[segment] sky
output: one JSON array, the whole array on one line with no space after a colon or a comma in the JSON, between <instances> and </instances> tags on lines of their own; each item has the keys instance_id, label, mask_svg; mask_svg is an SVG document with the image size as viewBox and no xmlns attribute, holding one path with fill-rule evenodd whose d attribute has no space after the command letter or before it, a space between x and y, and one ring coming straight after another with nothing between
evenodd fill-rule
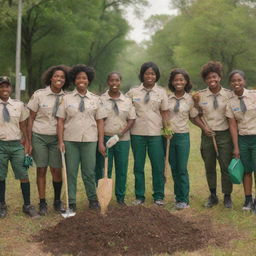
<instances>
[{"instance_id":1,"label":"sky","mask_svg":"<svg viewBox=\"0 0 256 256\"><path fill-rule=\"evenodd\" d=\"M145 12L142 8L142 16L139 20L133 13L133 11L132 7L128 8L126 16L128 21L130 25L133 29L129 32L128 38L134 40L138 43L140 43L144 40L148 40L150 38L149 37L144 29L144 21L152 15L159 14L166 14L175 15L178 11L174 9L171 9L169 0L149 0L150 6L146 7Z\"/></svg>"}]
</instances>

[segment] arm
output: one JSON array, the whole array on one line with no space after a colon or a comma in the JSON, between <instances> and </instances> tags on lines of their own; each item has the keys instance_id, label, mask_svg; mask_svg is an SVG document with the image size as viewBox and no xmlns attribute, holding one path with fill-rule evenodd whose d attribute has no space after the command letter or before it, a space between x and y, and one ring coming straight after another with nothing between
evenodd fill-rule
<instances>
[{"instance_id":1,"label":"arm","mask_svg":"<svg viewBox=\"0 0 256 256\"><path fill-rule=\"evenodd\" d=\"M97 121L96 119L98 131L98 149L100 153L101 153L104 157L106 153L106 149L104 145L104 123L103 119L98 119Z\"/></svg>"},{"instance_id":2,"label":"arm","mask_svg":"<svg viewBox=\"0 0 256 256\"><path fill-rule=\"evenodd\" d=\"M195 118L190 118L190 120L192 123L200 128L201 128L201 129L206 135L210 137L214 135L214 132L206 125L205 124L199 116L200 115L196 116Z\"/></svg>"},{"instance_id":3,"label":"arm","mask_svg":"<svg viewBox=\"0 0 256 256\"><path fill-rule=\"evenodd\" d=\"M238 144L238 132L237 123L235 119L233 118L228 118L229 126L229 128L231 135L234 148L233 150L233 154L235 158L240 158L240 154Z\"/></svg>"},{"instance_id":4,"label":"arm","mask_svg":"<svg viewBox=\"0 0 256 256\"><path fill-rule=\"evenodd\" d=\"M170 116L170 111L168 110L161 110L160 112L162 117L163 127L165 128L169 128L170 126L169 122Z\"/></svg>"},{"instance_id":5,"label":"arm","mask_svg":"<svg viewBox=\"0 0 256 256\"><path fill-rule=\"evenodd\" d=\"M127 122L127 124L125 128L118 134L119 138L123 136L127 131L131 129L131 128L134 124L135 123L135 119L129 119Z\"/></svg>"},{"instance_id":6,"label":"arm","mask_svg":"<svg viewBox=\"0 0 256 256\"><path fill-rule=\"evenodd\" d=\"M26 155L27 154L29 154L29 148L30 150L29 144L28 137L27 133L26 120L25 120L21 122L19 122L20 129L23 135L24 141L24 145Z\"/></svg>"},{"instance_id":7,"label":"arm","mask_svg":"<svg viewBox=\"0 0 256 256\"><path fill-rule=\"evenodd\" d=\"M28 143L29 147L28 154L31 155L32 151L32 129L34 121L36 117L37 112L35 112L31 110L30 111L30 115L28 119L27 133L28 139Z\"/></svg>"},{"instance_id":8,"label":"arm","mask_svg":"<svg viewBox=\"0 0 256 256\"><path fill-rule=\"evenodd\" d=\"M61 152L65 152L65 147L63 139L64 129L64 118L62 118L58 117L57 120L57 130L58 142L58 146Z\"/></svg>"}]
</instances>

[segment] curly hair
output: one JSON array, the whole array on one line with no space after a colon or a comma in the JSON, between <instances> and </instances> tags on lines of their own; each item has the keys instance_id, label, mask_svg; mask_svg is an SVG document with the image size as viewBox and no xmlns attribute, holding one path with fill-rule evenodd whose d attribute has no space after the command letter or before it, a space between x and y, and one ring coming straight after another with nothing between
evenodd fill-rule
<instances>
[{"instance_id":1,"label":"curly hair","mask_svg":"<svg viewBox=\"0 0 256 256\"><path fill-rule=\"evenodd\" d=\"M69 86L69 82L68 75L69 67L64 65L59 65L55 66L52 66L47 69L43 74L41 78L41 81L44 86L50 86L51 84L51 80L55 72L61 70L59 71L63 71L65 76L65 82L62 88L64 90L68 88Z\"/></svg>"},{"instance_id":2,"label":"curly hair","mask_svg":"<svg viewBox=\"0 0 256 256\"><path fill-rule=\"evenodd\" d=\"M185 92L189 93L192 88L192 83L191 83L189 75L187 71L183 69L177 68L175 69L173 69L170 73L168 84L168 88L173 92L175 92L175 87L173 86L173 82L174 80L176 75L181 74L184 78L186 80L186 84L184 89L185 91Z\"/></svg>"},{"instance_id":3,"label":"curly hair","mask_svg":"<svg viewBox=\"0 0 256 256\"><path fill-rule=\"evenodd\" d=\"M107 82L109 80L112 75L116 74L119 78L121 80L122 80L122 76L121 73L117 72L118 71L115 71L108 73L107 78Z\"/></svg>"},{"instance_id":4,"label":"curly hair","mask_svg":"<svg viewBox=\"0 0 256 256\"><path fill-rule=\"evenodd\" d=\"M216 61L211 61L209 62L202 67L201 72L201 78L202 76L203 80L205 80L208 74L212 72L216 73L222 78L223 69L223 65L220 62Z\"/></svg>"},{"instance_id":5,"label":"curly hair","mask_svg":"<svg viewBox=\"0 0 256 256\"><path fill-rule=\"evenodd\" d=\"M158 67L155 63L151 62L147 62L143 64L142 64L139 75L139 80L142 82L144 82L144 77L143 77L145 72L146 72L147 69L152 68L156 75L156 83L160 78L160 72Z\"/></svg>"},{"instance_id":6,"label":"curly hair","mask_svg":"<svg viewBox=\"0 0 256 256\"><path fill-rule=\"evenodd\" d=\"M246 80L245 73L243 71L239 70L234 70L230 72L228 77L228 81L230 82L232 78L235 74L239 74L244 80Z\"/></svg>"},{"instance_id":7,"label":"curly hair","mask_svg":"<svg viewBox=\"0 0 256 256\"><path fill-rule=\"evenodd\" d=\"M69 72L69 79L73 84L78 74L82 72L86 73L89 82L89 86L93 80L95 76L95 72L94 68L87 66L83 64L77 64L72 67Z\"/></svg>"}]
</instances>

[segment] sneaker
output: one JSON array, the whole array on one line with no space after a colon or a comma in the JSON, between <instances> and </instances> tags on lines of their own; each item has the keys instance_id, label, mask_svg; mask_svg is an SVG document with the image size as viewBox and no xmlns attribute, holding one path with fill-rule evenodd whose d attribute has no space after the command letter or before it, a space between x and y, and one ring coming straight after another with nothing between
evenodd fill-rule
<instances>
[{"instance_id":1,"label":"sneaker","mask_svg":"<svg viewBox=\"0 0 256 256\"><path fill-rule=\"evenodd\" d=\"M34 218L39 217L39 216L34 206L30 205L23 205L23 212L29 216L29 217Z\"/></svg>"},{"instance_id":2,"label":"sneaker","mask_svg":"<svg viewBox=\"0 0 256 256\"><path fill-rule=\"evenodd\" d=\"M77 208L75 203L71 203L70 205L69 203L69 209L74 212L76 212Z\"/></svg>"},{"instance_id":3,"label":"sneaker","mask_svg":"<svg viewBox=\"0 0 256 256\"><path fill-rule=\"evenodd\" d=\"M218 199L217 195L215 194L211 194L208 199L206 203L204 205L205 207L210 208L214 206L215 205L217 205L219 200Z\"/></svg>"},{"instance_id":4,"label":"sneaker","mask_svg":"<svg viewBox=\"0 0 256 256\"><path fill-rule=\"evenodd\" d=\"M227 208L232 208L232 203L231 196L229 195L224 195L224 207Z\"/></svg>"},{"instance_id":5,"label":"sneaker","mask_svg":"<svg viewBox=\"0 0 256 256\"><path fill-rule=\"evenodd\" d=\"M156 199L158 200L154 200L154 204L158 206L164 206L165 203L164 202L162 199Z\"/></svg>"},{"instance_id":6,"label":"sneaker","mask_svg":"<svg viewBox=\"0 0 256 256\"><path fill-rule=\"evenodd\" d=\"M61 200L55 200L53 205L56 212L57 211L59 213L64 213L65 211L65 209L64 208Z\"/></svg>"},{"instance_id":7,"label":"sneaker","mask_svg":"<svg viewBox=\"0 0 256 256\"><path fill-rule=\"evenodd\" d=\"M256 199L255 197L251 211L252 213L256 214Z\"/></svg>"},{"instance_id":8,"label":"sneaker","mask_svg":"<svg viewBox=\"0 0 256 256\"><path fill-rule=\"evenodd\" d=\"M243 211L249 211L253 209L254 208L253 201L252 199L246 199L244 204L242 208Z\"/></svg>"},{"instance_id":9,"label":"sneaker","mask_svg":"<svg viewBox=\"0 0 256 256\"><path fill-rule=\"evenodd\" d=\"M39 203L39 213L38 211L39 215L44 216L48 215L47 214L47 203L45 202L41 202L43 203Z\"/></svg>"},{"instance_id":10,"label":"sneaker","mask_svg":"<svg viewBox=\"0 0 256 256\"><path fill-rule=\"evenodd\" d=\"M190 205L188 203L184 202L176 202L175 206L177 210L182 210L190 207Z\"/></svg>"},{"instance_id":11,"label":"sneaker","mask_svg":"<svg viewBox=\"0 0 256 256\"><path fill-rule=\"evenodd\" d=\"M131 204L136 205L142 205L144 202L144 200L138 199L137 199Z\"/></svg>"},{"instance_id":12,"label":"sneaker","mask_svg":"<svg viewBox=\"0 0 256 256\"><path fill-rule=\"evenodd\" d=\"M89 209L96 210L94 209L99 209L100 207L98 201L99 200L89 200Z\"/></svg>"},{"instance_id":13,"label":"sneaker","mask_svg":"<svg viewBox=\"0 0 256 256\"><path fill-rule=\"evenodd\" d=\"M118 199L117 202L120 206L127 206L124 200L125 199Z\"/></svg>"},{"instance_id":14,"label":"sneaker","mask_svg":"<svg viewBox=\"0 0 256 256\"><path fill-rule=\"evenodd\" d=\"M0 218L2 218L6 217L7 213L7 207L5 203L4 202L0 202Z\"/></svg>"}]
</instances>

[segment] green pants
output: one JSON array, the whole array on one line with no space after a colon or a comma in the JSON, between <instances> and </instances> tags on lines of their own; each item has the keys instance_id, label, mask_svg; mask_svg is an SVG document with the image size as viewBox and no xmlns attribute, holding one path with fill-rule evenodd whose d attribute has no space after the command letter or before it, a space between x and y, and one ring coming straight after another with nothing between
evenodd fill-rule
<instances>
[{"instance_id":1,"label":"green pants","mask_svg":"<svg viewBox=\"0 0 256 256\"><path fill-rule=\"evenodd\" d=\"M108 150L108 177L111 178L112 174L113 165L113 161L114 159L115 167L115 193L117 200L124 200L125 196L126 187L127 175L129 157L129 153L130 141L120 141ZM96 166L95 170L96 176L96 182L103 177L104 173L104 158L97 150L96 159ZM105 144L106 142L110 137L105 135L104 140Z\"/></svg>"},{"instance_id":2,"label":"green pants","mask_svg":"<svg viewBox=\"0 0 256 256\"><path fill-rule=\"evenodd\" d=\"M149 136L131 135L131 144L134 157L134 164L135 186L135 193L136 199L145 200L145 175L144 170L146 155L147 150L148 154L150 160L152 169L153 189L154 193L153 194L153 199L155 200L164 198L164 154L163 141L162 136Z\"/></svg>"},{"instance_id":3,"label":"green pants","mask_svg":"<svg viewBox=\"0 0 256 256\"><path fill-rule=\"evenodd\" d=\"M95 167L96 159L96 152L97 142L79 142L65 141L65 149L66 153L65 154L67 170L68 187L69 203L76 203L77 180L79 164L81 163L81 170L82 178L85 188L88 200L96 200L97 198L96 194L95 175L94 171Z\"/></svg>"},{"instance_id":4,"label":"green pants","mask_svg":"<svg viewBox=\"0 0 256 256\"><path fill-rule=\"evenodd\" d=\"M170 142L170 147L169 160L171 168L173 178L174 182L174 190L175 198L176 202L184 202L189 203L189 177L187 167L189 155L190 147L190 142L189 133L175 133L173 137Z\"/></svg>"},{"instance_id":5,"label":"green pants","mask_svg":"<svg viewBox=\"0 0 256 256\"><path fill-rule=\"evenodd\" d=\"M18 141L0 141L0 180L5 180L7 176L8 168L8 163L10 160L15 177L15 179L20 179L18 180L24 179L28 179L28 172L27 168L23 166L25 154L23 145L21 145L20 141L16 140Z\"/></svg>"},{"instance_id":6,"label":"green pants","mask_svg":"<svg viewBox=\"0 0 256 256\"><path fill-rule=\"evenodd\" d=\"M243 136L239 135L238 138L240 154L240 158L243 164L245 172L247 173L256 171L256 135L247 135Z\"/></svg>"},{"instance_id":7,"label":"green pants","mask_svg":"<svg viewBox=\"0 0 256 256\"><path fill-rule=\"evenodd\" d=\"M224 131L216 131L215 134L216 141L219 153L218 161L220 166L221 172L222 193L227 194L231 194L232 190L232 186L227 169L230 162L232 158L232 153L233 149L232 142L229 130ZM204 161L206 171L206 175L209 189L216 189L217 183L216 162L217 158L213 143L212 137L209 137L202 133L201 140L201 151L202 157Z\"/></svg>"}]
</instances>

